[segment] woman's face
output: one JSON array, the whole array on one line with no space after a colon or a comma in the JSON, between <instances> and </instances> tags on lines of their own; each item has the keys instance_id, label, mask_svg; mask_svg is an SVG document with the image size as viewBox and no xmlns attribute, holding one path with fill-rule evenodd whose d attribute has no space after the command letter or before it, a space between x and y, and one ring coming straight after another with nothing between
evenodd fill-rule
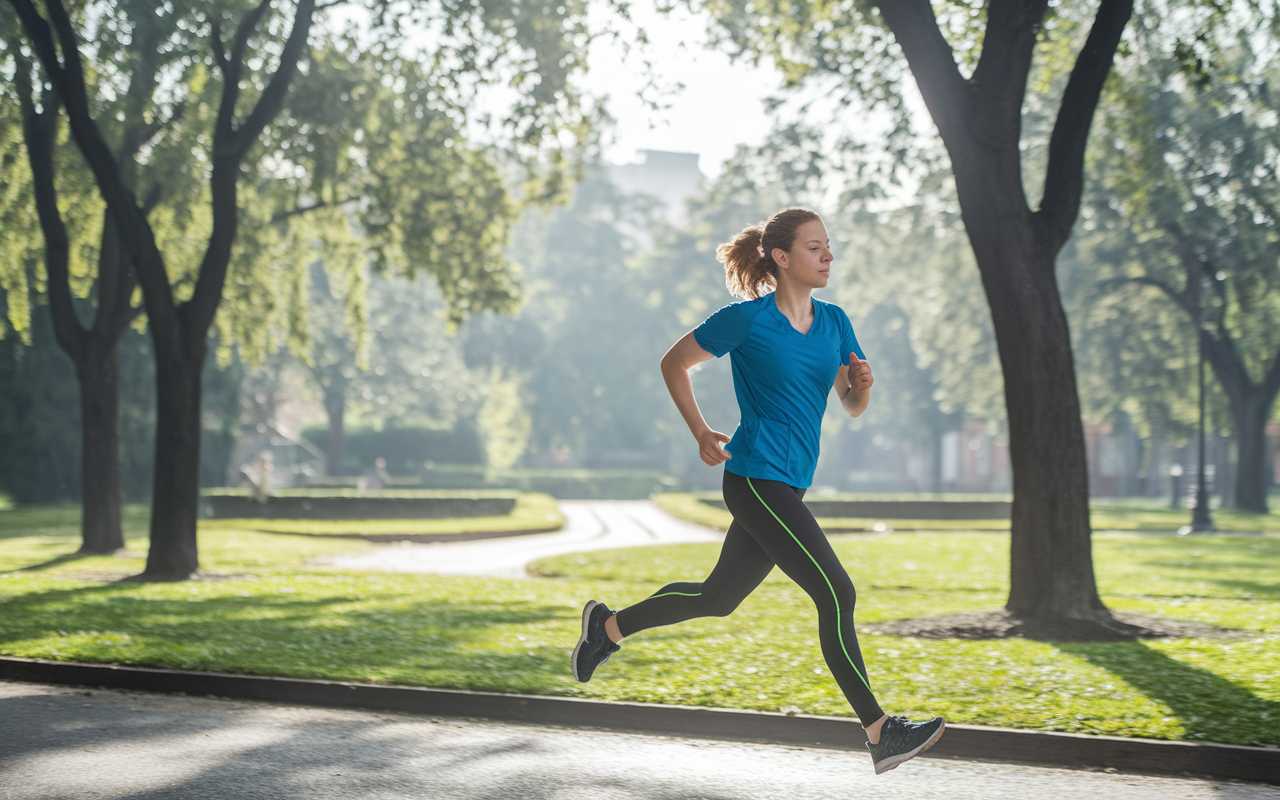
<instances>
[{"instance_id":1,"label":"woman's face","mask_svg":"<svg viewBox=\"0 0 1280 800\"><path fill-rule=\"evenodd\" d=\"M825 288L828 282L831 263L834 257L829 247L829 239L823 222L819 219L814 219L801 225L797 230L796 237L789 252L785 252L778 248L773 251L774 260L786 275L787 279L809 288Z\"/></svg>"}]
</instances>

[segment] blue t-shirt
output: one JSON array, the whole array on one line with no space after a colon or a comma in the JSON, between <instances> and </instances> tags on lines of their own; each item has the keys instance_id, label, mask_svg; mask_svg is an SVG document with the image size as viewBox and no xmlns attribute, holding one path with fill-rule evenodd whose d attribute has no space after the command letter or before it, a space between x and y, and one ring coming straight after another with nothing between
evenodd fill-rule
<instances>
[{"instance_id":1,"label":"blue t-shirt","mask_svg":"<svg viewBox=\"0 0 1280 800\"><path fill-rule=\"evenodd\" d=\"M837 306L814 299L814 320L807 334L801 334L777 308L773 292L756 299L722 307L693 331L699 345L717 358L731 352L732 372L741 421L726 449L733 457L724 463L727 471L747 477L781 481L793 487L806 488L811 484L819 453L821 421L839 366L848 365L850 351L864 358L847 315Z\"/></svg>"}]
</instances>

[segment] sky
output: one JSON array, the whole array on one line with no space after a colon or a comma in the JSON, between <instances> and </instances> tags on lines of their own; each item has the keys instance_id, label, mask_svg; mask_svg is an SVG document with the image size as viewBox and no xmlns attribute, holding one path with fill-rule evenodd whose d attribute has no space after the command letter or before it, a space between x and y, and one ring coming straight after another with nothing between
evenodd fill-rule
<instances>
[{"instance_id":1,"label":"sky","mask_svg":"<svg viewBox=\"0 0 1280 800\"><path fill-rule=\"evenodd\" d=\"M709 176L717 175L738 144L759 144L770 126L761 101L779 87L779 74L768 66L754 67L744 62L732 63L726 54L706 48L708 19L679 8L666 15L658 13L650 3L636 3L631 6L635 20L647 30L651 42L648 58L656 64L658 81L664 84L684 83L683 91L661 97L669 108L654 111L637 96L644 85L644 56L634 52L628 56L617 42L603 36L592 45L583 86L596 96L608 96L608 110L619 121L611 144L605 148L605 160L616 163L638 162L637 150L650 149L700 153L700 169Z\"/></svg>"}]
</instances>

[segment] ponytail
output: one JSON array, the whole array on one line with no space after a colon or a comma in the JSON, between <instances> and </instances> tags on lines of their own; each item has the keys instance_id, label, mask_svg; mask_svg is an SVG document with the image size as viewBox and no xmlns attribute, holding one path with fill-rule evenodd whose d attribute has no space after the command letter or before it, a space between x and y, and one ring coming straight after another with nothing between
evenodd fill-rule
<instances>
[{"instance_id":1,"label":"ponytail","mask_svg":"<svg viewBox=\"0 0 1280 800\"><path fill-rule=\"evenodd\" d=\"M716 252L717 260L724 265L726 276L726 286L732 295L746 299L756 299L776 287L777 267L772 258L763 251L762 245L765 223L761 222L743 229L731 242L719 245Z\"/></svg>"},{"instance_id":2,"label":"ponytail","mask_svg":"<svg viewBox=\"0 0 1280 800\"><path fill-rule=\"evenodd\" d=\"M723 264L726 272L726 286L732 295L750 300L758 298L776 289L779 269L772 256L774 248L790 252L800 225L820 218L816 212L803 208L793 207L777 212L767 221L745 228L730 242L720 245L716 251L717 260Z\"/></svg>"}]
</instances>

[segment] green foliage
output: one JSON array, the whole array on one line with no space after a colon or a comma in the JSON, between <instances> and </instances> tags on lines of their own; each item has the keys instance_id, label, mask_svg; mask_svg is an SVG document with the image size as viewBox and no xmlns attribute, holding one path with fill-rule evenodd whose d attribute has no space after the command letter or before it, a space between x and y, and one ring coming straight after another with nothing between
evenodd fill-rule
<instances>
[{"instance_id":1,"label":"green foliage","mask_svg":"<svg viewBox=\"0 0 1280 800\"><path fill-rule=\"evenodd\" d=\"M48 305L35 305L27 344L17 337L0 340L0 491L7 492L20 504L79 500L81 482L81 411L74 366L54 340ZM122 438L122 490L127 501L141 501L151 495L154 456L155 374L150 339L144 333L129 331L121 344ZM224 369L208 362L203 380L205 423L201 451L203 485L219 485L225 478L231 445L239 431L241 365L235 360Z\"/></svg>"},{"instance_id":2,"label":"green foliage","mask_svg":"<svg viewBox=\"0 0 1280 800\"><path fill-rule=\"evenodd\" d=\"M515 465L523 455L527 447L531 431L531 420L521 401L521 382L515 378L503 378L501 368L495 367L492 371L485 402L477 415L476 422L482 441L485 453L485 463L492 468L506 469Z\"/></svg>"},{"instance_id":3,"label":"green foliage","mask_svg":"<svg viewBox=\"0 0 1280 800\"><path fill-rule=\"evenodd\" d=\"M1110 101L1100 117L1093 171L1099 179L1084 211L1078 258L1089 267L1090 284L1080 301L1081 339L1097 372L1092 394L1110 408L1122 408L1149 430L1194 419L1194 394L1188 391L1196 356L1194 310L1199 307L1213 339L1228 342L1250 379L1257 384L1280 352L1280 262L1274 253L1280 230L1280 128L1275 88L1280 78L1275 59L1274 21L1262 13L1239 9L1190 40L1179 37L1177 28L1156 17L1160 7L1149 7L1111 84ZM1219 427L1228 428L1227 415L1219 412Z\"/></svg>"},{"instance_id":4,"label":"green foliage","mask_svg":"<svg viewBox=\"0 0 1280 800\"><path fill-rule=\"evenodd\" d=\"M524 411L497 405L489 410L506 420L500 442L515 443L529 437L524 463L540 466L667 469L676 417L657 366L662 354L686 330L727 300L718 266L703 252L688 253L694 238L668 229L647 198L622 195L598 164L578 186L568 208L528 213L516 230L512 248L522 261L528 289L528 303L510 320L484 314L462 328L468 364L488 375L509 404L518 399ZM532 433L523 432L522 413L528 413Z\"/></svg>"},{"instance_id":5,"label":"green foliage","mask_svg":"<svg viewBox=\"0 0 1280 800\"><path fill-rule=\"evenodd\" d=\"M388 472L393 475L418 475L427 461L445 464L483 464L483 453L474 427L460 423L450 429L441 429L409 426L387 425L380 429L356 428L347 431L345 441L347 474L359 474L374 466L377 457L386 459ZM324 447L327 428L323 426L314 426L303 430L302 435L318 447Z\"/></svg>"},{"instance_id":6,"label":"green foliage","mask_svg":"<svg viewBox=\"0 0 1280 800\"><path fill-rule=\"evenodd\" d=\"M336 274L317 263L310 269L310 348L301 354L314 383L318 385L331 426L351 424L357 430L343 468L369 468L377 457L387 457L393 471L416 471L426 459L477 463L480 455L466 438L475 434L474 419L485 390L484 379L465 366L460 338L449 334L439 290L425 279L368 277L360 270ZM419 434L397 443L366 430L373 424L389 430L416 428L456 431L429 435L450 438L452 444L434 440L430 447L446 447L439 455L427 452ZM359 293L359 319L352 320L352 293ZM355 278L360 285L340 287L334 278ZM261 370L254 378L269 381L272 376ZM317 433L312 440L324 448L323 436Z\"/></svg>"},{"instance_id":7,"label":"green foliage","mask_svg":"<svg viewBox=\"0 0 1280 800\"><path fill-rule=\"evenodd\" d=\"M729 619L699 619L634 636L589 685L575 682L564 664L578 630L581 602L592 596L619 607L638 601L669 580L702 580L717 555L717 545L686 545L567 555L536 563L540 581L339 573L315 564L317 559L367 548L364 543L318 536L281 536L227 527L203 528L204 562L221 580L144 585L107 582L140 567L138 558L70 558L76 542L73 513L42 510L0 513L0 607L0 652L31 657L313 678L839 715L852 713L822 663L811 602L784 576L774 573ZM1024 641L913 640L863 633L860 638L877 695L893 713L943 713L950 721L1034 729L1257 745L1280 744L1273 718L1280 710L1280 658L1273 644L1280 621L1280 596L1270 566L1280 554L1280 539L1104 536L1096 540L1100 589L1111 607L1233 626L1248 632L1236 640L1199 639L1094 645ZM1006 595L1007 535L836 537L835 549L859 588L858 621L867 623L923 614L996 608ZM131 546L143 547L138 518L127 515Z\"/></svg>"}]
</instances>

